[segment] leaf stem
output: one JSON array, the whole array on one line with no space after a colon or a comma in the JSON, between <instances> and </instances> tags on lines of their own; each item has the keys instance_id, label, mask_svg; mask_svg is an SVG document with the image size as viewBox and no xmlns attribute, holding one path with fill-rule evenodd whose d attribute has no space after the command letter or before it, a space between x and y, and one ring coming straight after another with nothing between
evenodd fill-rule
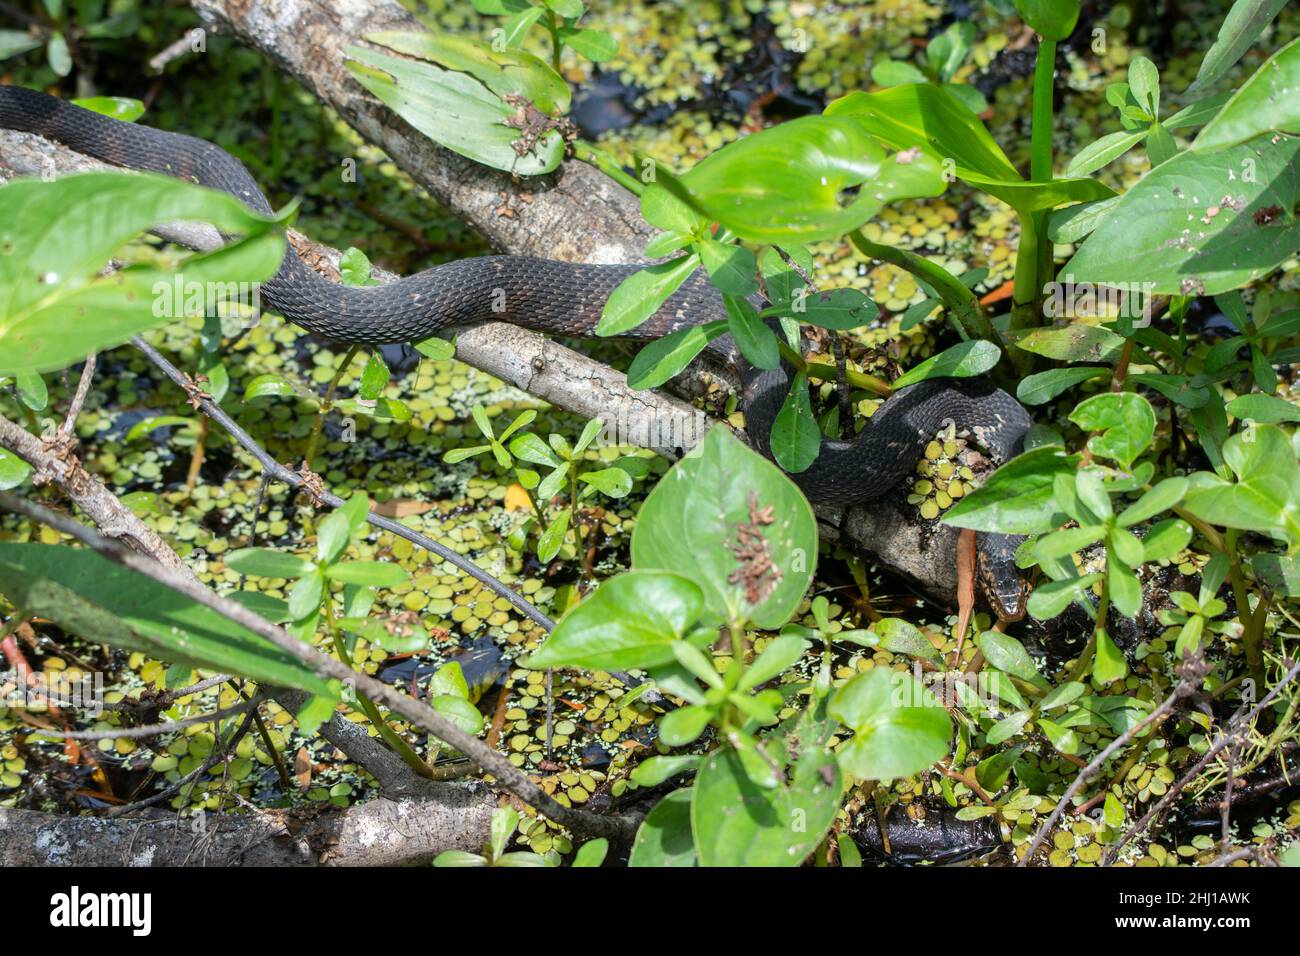
<instances>
[{"instance_id":1,"label":"leaf stem","mask_svg":"<svg viewBox=\"0 0 1300 956\"><path fill-rule=\"evenodd\" d=\"M625 187L635 195L641 196L645 190L645 184L622 168L613 157L595 145L583 140L575 140L572 145L574 158L593 166Z\"/></svg>"},{"instance_id":2,"label":"leaf stem","mask_svg":"<svg viewBox=\"0 0 1300 956\"><path fill-rule=\"evenodd\" d=\"M324 421L332 407L335 394L342 377L353 361L361 347L354 345L349 347L338 369L328 385L326 392L318 408L318 412L308 442L303 458L305 468L311 468L311 462L323 430Z\"/></svg>"}]
</instances>

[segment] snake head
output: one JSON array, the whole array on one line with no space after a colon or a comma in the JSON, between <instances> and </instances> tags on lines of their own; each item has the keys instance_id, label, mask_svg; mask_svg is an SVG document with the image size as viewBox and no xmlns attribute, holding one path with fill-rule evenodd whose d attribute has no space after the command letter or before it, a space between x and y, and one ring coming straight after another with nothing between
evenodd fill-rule
<instances>
[{"instance_id":1,"label":"snake head","mask_svg":"<svg viewBox=\"0 0 1300 956\"><path fill-rule=\"evenodd\" d=\"M1019 620L1025 616L1030 588L1015 561L1015 551L1024 540L1024 536L987 533L980 535L977 553L978 578L983 596L1000 621L1010 622Z\"/></svg>"}]
</instances>

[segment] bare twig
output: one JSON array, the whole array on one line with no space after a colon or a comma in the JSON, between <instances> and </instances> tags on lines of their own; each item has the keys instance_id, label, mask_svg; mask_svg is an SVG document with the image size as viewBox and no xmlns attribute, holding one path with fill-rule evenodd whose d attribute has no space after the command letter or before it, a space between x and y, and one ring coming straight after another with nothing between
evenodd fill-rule
<instances>
[{"instance_id":1,"label":"bare twig","mask_svg":"<svg viewBox=\"0 0 1300 956\"><path fill-rule=\"evenodd\" d=\"M61 430L66 435L73 436L76 420L84 405L92 384L96 366L97 358L95 352L86 356L76 391L68 408Z\"/></svg>"},{"instance_id":2,"label":"bare twig","mask_svg":"<svg viewBox=\"0 0 1300 956\"><path fill-rule=\"evenodd\" d=\"M239 704L211 713L152 725L124 728L112 728L104 730L70 731L41 729L33 732L32 736L46 736L64 739L93 740L125 738L132 739L148 738L183 729L187 727L203 723L210 723L243 713L251 709L251 701L244 701Z\"/></svg>"}]
</instances>

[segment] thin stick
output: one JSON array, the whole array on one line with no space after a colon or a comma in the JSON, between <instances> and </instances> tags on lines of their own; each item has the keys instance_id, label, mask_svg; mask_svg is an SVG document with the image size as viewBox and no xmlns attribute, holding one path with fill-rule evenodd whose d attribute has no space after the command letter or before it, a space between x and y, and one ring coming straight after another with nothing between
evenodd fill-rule
<instances>
[{"instance_id":1,"label":"thin stick","mask_svg":"<svg viewBox=\"0 0 1300 956\"><path fill-rule=\"evenodd\" d=\"M85 360L76 391L68 408L61 430L65 435L73 435L75 423L84 405L92 384L97 361L96 353L89 353Z\"/></svg>"}]
</instances>

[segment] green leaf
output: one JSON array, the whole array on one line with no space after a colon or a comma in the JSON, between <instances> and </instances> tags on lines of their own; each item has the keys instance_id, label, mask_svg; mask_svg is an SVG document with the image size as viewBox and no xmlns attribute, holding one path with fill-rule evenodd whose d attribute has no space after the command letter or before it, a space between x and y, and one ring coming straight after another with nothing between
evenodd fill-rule
<instances>
[{"instance_id":1,"label":"green leaf","mask_svg":"<svg viewBox=\"0 0 1300 956\"><path fill-rule=\"evenodd\" d=\"M292 621L302 621L314 615L319 610L324 592L325 581L321 571L317 569L298 579L288 593L288 608Z\"/></svg>"},{"instance_id":2,"label":"green leaf","mask_svg":"<svg viewBox=\"0 0 1300 956\"><path fill-rule=\"evenodd\" d=\"M938 663L942 660L940 653L928 639L911 623L899 618L884 618L872 625L871 631L878 639L878 646L892 653L903 654ZM843 636L837 634L837 639Z\"/></svg>"},{"instance_id":3,"label":"green leaf","mask_svg":"<svg viewBox=\"0 0 1300 956\"><path fill-rule=\"evenodd\" d=\"M2 29L0 33L0 60L7 59L38 48L42 45L42 40L39 36L35 37L25 31Z\"/></svg>"},{"instance_id":4,"label":"green leaf","mask_svg":"<svg viewBox=\"0 0 1300 956\"><path fill-rule=\"evenodd\" d=\"M518 107L505 103L501 97L469 74L441 69L433 64L406 59L351 45L345 51L351 59L344 64L357 81L422 134L442 146L485 165L524 177L553 171L563 160L564 142L561 135L553 130L539 137L530 149L520 153L513 144L521 142L522 131L506 122L517 122ZM492 55L527 57L522 51L508 50ZM434 34L418 34L432 39Z\"/></svg>"},{"instance_id":5,"label":"green leaf","mask_svg":"<svg viewBox=\"0 0 1300 956\"><path fill-rule=\"evenodd\" d=\"M764 315L786 315L819 327L832 330L847 331L860 327L876 319L879 313L878 306L863 293L857 289L844 288L806 294L796 293L790 303L777 305L765 310Z\"/></svg>"},{"instance_id":6,"label":"green leaf","mask_svg":"<svg viewBox=\"0 0 1300 956\"><path fill-rule=\"evenodd\" d=\"M1107 367L1077 367L1053 369L1031 375L1021 380L1016 391L1017 398L1025 405L1038 405L1046 403L1076 385L1095 378L1108 377L1112 374L1112 369Z\"/></svg>"},{"instance_id":7,"label":"green leaf","mask_svg":"<svg viewBox=\"0 0 1300 956\"><path fill-rule=\"evenodd\" d=\"M1023 21L1046 40L1057 41L1065 40L1073 32L1079 16L1080 5L1079 0L1015 0L1015 6Z\"/></svg>"},{"instance_id":8,"label":"green leaf","mask_svg":"<svg viewBox=\"0 0 1300 956\"><path fill-rule=\"evenodd\" d=\"M925 770L949 753L952 734L952 721L931 692L908 675L882 667L875 667L855 677L836 691L829 702L828 713L854 731L854 737L839 751L841 765L845 771L862 780L879 780L910 776Z\"/></svg>"},{"instance_id":9,"label":"green leaf","mask_svg":"<svg viewBox=\"0 0 1300 956\"><path fill-rule=\"evenodd\" d=\"M1149 129L1144 128L1135 131L1121 130L1102 137L1088 144L1073 157L1067 169L1067 175L1073 177L1086 176L1105 166L1125 153L1146 138Z\"/></svg>"},{"instance_id":10,"label":"green leaf","mask_svg":"<svg viewBox=\"0 0 1300 956\"><path fill-rule=\"evenodd\" d=\"M1099 631L1092 673L1094 678L1100 685L1105 686L1125 677L1128 672L1128 664L1122 652L1106 632Z\"/></svg>"},{"instance_id":11,"label":"green leaf","mask_svg":"<svg viewBox=\"0 0 1300 956\"><path fill-rule=\"evenodd\" d=\"M372 266L368 258L362 250L350 246L339 258L339 270L342 283L348 286L360 287L378 285L378 281L371 278Z\"/></svg>"},{"instance_id":12,"label":"green leaf","mask_svg":"<svg viewBox=\"0 0 1300 956\"><path fill-rule=\"evenodd\" d=\"M692 254L650 266L630 275L611 293L602 310L602 315L596 327L597 334L603 336L617 336L625 334L652 317L699 265L698 257Z\"/></svg>"},{"instance_id":13,"label":"green leaf","mask_svg":"<svg viewBox=\"0 0 1300 956\"><path fill-rule=\"evenodd\" d=\"M1013 637L996 631L984 631L976 637L977 645L988 662L993 666L1013 676L1029 682L1038 682L1041 677L1032 659L1021 643Z\"/></svg>"},{"instance_id":14,"label":"green leaf","mask_svg":"<svg viewBox=\"0 0 1300 956\"><path fill-rule=\"evenodd\" d=\"M122 172L94 172L54 180L21 179L0 186L0 374L53 371L84 359L87 353L117 346L138 332L184 315L186 301L174 301L173 289L179 284L183 300L191 298L192 287L206 292L209 283L255 283L273 275L283 255L284 241L276 220L250 212L236 197L167 177ZM212 253L188 257L175 275L146 266L133 266L103 276L100 269L126 241L159 223L182 220L210 222L222 231L246 236Z\"/></svg>"},{"instance_id":15,"label":"green leaf","mask_svg":"<svg viewBox=\"0 0 1300 956\"><path fill-rule=\"evenodd\" d=\"M1182 499L1188 487L1187 479L1180 477L1172 477L1163 480L1146 493L1136 502L1125 509L1118 517L1118 523L1125 528L1151 518L1170 509Z\"/></svg>"},{"instance_id":16,"label":"green leaf","mask_svg":"<svg viewBox=\"0 0 1300 956\"><path fill-rule=\"evenodd\" d=\"M55 32L50 35L46 45L47 59L51 69L60 77L66 77L71 73L73 65L67 40L61 32Z\"/></svg>"},{"instance_id":17,"label":"green leaf","mask_svg":"<svg viewBox=\"0 0 1300 956\"><path fill-rule=\"evenodd\" d=\"M1158 69L1150 59L1142 55L1136 55L1130 61L1128 71L1129 89L1139 105L1153 117L1159 117L1160 90Z\"/></svg>"},{"instance_id":18,"label":"green leaf","mask_svg":"<svg viewBox=\"0 0 1300 956\"><path fill-rule=\"evenodd\" d=\"M928 80L921 70L909 63L887 59L876 62L872 67L870 75L874 83L883 87L892 87L912 83L923 83Z\"/></svg>"},{"instance_id":19,"label":"green leaf","mask_svg":"<svg viewBox=\"0 0 1300 956\"><path fill-rule=\"evenodd\" d=\"M1288 597L1300 596L1300 558L1282 556L1274 554L1260 554L1254 556L1250 561L1253 572L1260 582L1272 590Z\"/></svg>"},{"instance_id":20,"label":"green leaf","mask_svg":"<svg viewBox=\"0 0 1300 956\"><path fill-rule=\"evenodd\" d=\"M9 490L23 484L31 474L32 468L28 463L6 449L0 449L0 490Z\"/></svg>"},{"instance_id":21,"label":"green leaf","mask_svg":"<svg viewBox=\"0 0 1300 956\"><path fill-rule=\"evenodd\" d=\"M1223 445L1224 460L1236 477L1237 481L1228 481L1208 472L1193 475L1183 506L1192 515L1215 525L1265 533L1286 541L1292 549L1300 546L1300 467L1286 433L1274 425L1260 425L1229 438Z\"/></svg>"},{"instance_id":22,"label":"green leaf","mask_svg":"<svg viewBox=\"0 0 1300 956\"><path fill-rule=\"evenodd\" d=\"M256 377L249 381L245 387L244 401L248 402L264 397L293 397L299 395L299 391L292 382L274 373L268 373Z\"/></svg>"},{"instance_id":23,"label":"green leaf","mask_svg":"<svg viewBox=\"0 0 1300 956\"><path fill-rule=\"evenodd\" d=\"M696 865L696 850L691 825L692 788L683 788L670 793L649 812L639 828L628 861L628 867L692 867Z\"/></svg>"},{"instance_id":24,"label":"green leaf","mask_svg":"<svg viewBox=\"0 0 1300 956\"><path fill-rule=\"evenodd\" d=\"M1300 230L1289 228L1285 214L1263 223L1256 220L1269 209L1293 210L1300 188L1299 139L1274 133L1215 152L1187 151L1153 169L1123 196L1110 215L1087 239L1062 271L1077 282L1103 283L1125 288L1140 280L1151 293L1175 295L1213 295L1243 285L1275 268L1300 248Z\"/></svg>"},{"instance_id":25,"label":"green leaf","mask_svg":"<svg viewBox=\"0 0 1300 956\"><path fill-rule=\"evenodd\" d=\"M325 574L329 579L348 584L354 584L362 586L391 588L405 583L409 578L408 572L398 564L379 561L348 561L332 565L325 569Z\"/></svg>"},{"instance_id":26,"label":"green leaf","mask_svg":"<svg viewBox=\"0 0 1300 956\"><path fill-rule=\"evenodd\" d=\"M800 117L737 140L707 157L680 179L695 208L744 239L762 243L807 242L840 237L871 219L890 201L941 195L946 186L938 161L919 153L890 157L853 118L824 115ZM856 188L858 194L845 205L842 194Z\"/></svg>"},{"instance_id":27,"label":"green leaf","mask_svg":"<svg viewBox=\"0 0 1300 956\"><path fill-rule=\"evenodd\" d=\"M315 564L305 559L269 548L246 548L230 552L224 559L226 566L242 574L260 577L293 579L307 575L315 571Z\"/></svg>"},{"instance_id":28,"label":"green leaf","mask_svg":"<svg viewBox=\"0 0 1300 956\"><path fill-rule=\"evenodd\" d=\"M691 820L700 866L742 866L797 867L817 848L833 822L839 807L841 783L834 757L818 744L804 749L794 765L790 782L765 790L751 781L736 750L728 746L714 751L704 760L697 775L691 807Z\"/></svg>"},{"instance_id":29,"label":"green leaf","mask_svg":"<svg viewBox=\"0 0 1300 956\"><path fill-rule=\"evenodd\" d=\"M1109 198L1084 202L1054 210L1050 215L1047 232L1048 236L1053 242L1061 244L1070 244L1079 242L1092 232L1105 220L1119 200L1119 195Z\"/></svg>"},{"instance_id":30,"label":"green leaf","mask_svg":"<svg viewBox=\"0 0 1300 956\"><path fill-rule=\"evenodd\" d=\"M641 349L629 367L627 377L629 386L637 390L657 387L665 383L682 371L712 341L729 331L727 321L718 320L700 325L688 326L653 341Z\"/></svg>"},{"instance_id":31,"label":"green leaf","mask_svg":"<svg viewBox=\"0 0 1300 956\"><path fill-rule=\"evenodd\" d=\"M537 548L537 556L542 563L548 563L556 557L563 546L572 515L572 510L567 508L557 514L540 536ZM539 487L539 497L549 498L555 493L555 489L549 488L544 484ZM567 471L567 463L563 468Z\"/></svg>"},{"instance_id":32,"label":"green leaf","mask_svg":"<svg viewBox=\"0 0 1300 956\"><path fill-rule=\"evenodd\" d=\"M314 674L308 667L259 636L215 612L142 575L123 568L90 551L69 546L0 542L0 590L10 602L89 640L131 650L172 663L234 674L275 686L296 688L337 701L337 687Z\"/></svg>"},{"instance_id":33,"label":"green leaf","mask_svg":"<svg viewBox=\"0 0 1300 956\"><path fill-rule=\"evenodd\" d=\"M1189 89L1196 90L1211 85L1225 75L1228 69L1236 63L1286 4L1286 0L1236 0L1220 28L1217 38L1202 60L1196 79Z\"/></svg>"},{"instance_id":34,"label":"green leaf","mask_svg":"<svg viewBox=\"0 0 1300 956\"><path fill-rule=\"evenodd\" d=\"M1300 133L1300 47L1300 39L1293 40L1268 59L1203 129L1191 147L1194 152L1211 152L1243 143L1274 131Z\"/></svg>"},{"instance_id":35,"label":"green leaf","mask_svg":"<svg viewBox=\"0 0 1300 956\"><path fill-rule=\"evenodd\" d=\"M429 702L433 710L443 717L449 720L463 732L476 737L482 730L484 726L483 716L474 705L466 699L457 695L431 696Z\"/></svg>"},{"instance_id":36,"label":"green leaf","mask_svg":"<svg viewBox=\"0 0 1300 956\"><path fill-rule=\"evenodd\" d=\"M728 317L728 328L743 356L757 368L768 370L777 368L780 363L779 344L773 332L760 319L757 311L746 299L730 295L724 295L724 302Z\"/></svg>"},{"instance_id":37,"label":"green leaf","mask_svg":"<svg viewBox=\"0 0 1300 956\"><path fill-rule=\"evenodd\" d=\"M770 444L773 458L787 473L799 473L810 467L820 451L822 434L812 411L806 372L800 371L796 376L771 427Z\"/></svg>"},{"instance_id":38,"label":"green leaf","mask_svg":"<svg viewBox=\"0 0 1300 956\"><path fill-rule=\"evenodd\" d=\"M1168 519L1153 526L1142 540L1144 561L1161 561L1170 559L1186 547L1192 536L1192 527L1181 519Z\"/></svg>"},{"instance_id":39,"label":"green leaf","mask_svg":"<svg viewBox=\"0 0 1300 956\"><path fill-rule=\"evenodd\" d=\"M1114 461L1126 470L1149 447L1154 435L1156 420L1154 411L1146 398L1133 392L1109 392L1090 397L1078 404L1069 416L1071 421L1088 431L1103 432L1088 439L1088 448L1094 455Z\"/></svg>"},{"instance_id":40,"label":"green leaf","mask_svg":"<svg viewBox=\"0 0 1300 956\"><path fill-rule=\"evenodd\" d=\"M537 434L527 433L514 438L510 445L510 452L517 458L530 463L551 467L558 467L565 464Z\"/></svg>"},{"instance_id":41,"label":"green leaf","mask_svg":"<svg viewBox=\"0 0 1300 956\"><path fill-rule=\"evenodd\" d=\"M677 747L685 746L693 742L703 734L714 714L713 707L699 705L688 705L669 712L660 719L659 732L660 739L668 746Z\"/></svg>"},{"instance_id":42,"label":"green leaf","mask_svg":"<svg viewBox=\"0 0 1300 956\"><path fill-rule=\"evenodd\" d=\"M702 755L656 755L643 760L630 774L631 779L641 787L653 787L663 783L681 773L694 770L702 759Z\"/></svg>"},{"instance_id":43,"label":"green leaf","mask_svg":"<svg viewBox=\"0 0 1300 956\"><path fill-rule=\"evenodd\" d=\"M599 838L585 842L578 850L571 864L574 868L589 868L601 866L608 852L609 844L607 839Z\"/></svg>"},{"instance_id":44,"label":"green leaf","mask_svg":"<svg viewBox=\"0 0 1300 956\"><path fill-rule=\"evenodd\" d=\"M645 500L632 536L632 561L635 569L658 568L685 574L700 585L709 614L717 620L749 620L762 629L778 629L794 613L811 580L817 557L817 527L811 508L794 483L773 464L746 447L723 426L715 426L691 454L674 465ZM753 530L766 546L773 569L755 571L748 583L735 573L748 566L734 555L740 525L755 526ZM751 507L761 515L770 509L772 524L753 523Z\"/></svg>"},{"instance_id":45,"label":"green leaf","mask_svg":"<svg viewBox=\"0 0 1300 956\"><path fill-rule=\"evenodd\" d=\"M1041 534L1055 529L1066 520L1055 501L1054 482L1056 475L1073 474L1078 460L1078 456L1067 456L1061 448L1049 445L1039 447L1014 458L995 471L983 485L957 502L942 518L945 523L976 530L1014 534Z\"/></svg>"},{"instance_id":46,"label":"green leaf","mask_svg":"<svg viewBox=\"0 0 1300 956\"><path fill-rule=\"evenodd\" d=\"M1098 572L1078 577L1038 584L1029 597L1027 604L1028 614L1039 620L1046 620L1054 618L1060 614L1074 601L1081 598L1086 590L1102 577Z\"/></svg>"},{"instance_id":47,"label":"green leaf","mask_svg":"<svg viewBox=\"0 0 1300 956\"><path fill-rule=\"evenodd\" d=\"M560 31L564 43L588 59L598 63L605 62L616 56L619 49L618 41L611 35L603 31L588 28L575 30L565 28Z\"/></svg>"},{"instance_id":48,"label":"green leaf","mask_svg":"<svg viewBox=\"0 0 1300 956\"><path fill-rule=\"evenodd\" d=\"M669 571L633 570L606 581L589 597L566 614L540 648L524 660L526 666L536 669L571 666L602 670L659 667L676 662L671 643L684 637L700 620L706 604L700 587L689 579Z\"/></svg>"},{"instance_id":49,"label":"green leaf","mask_svg":"<svg viewBox=\"0 0 1300 956\"><path fill-rule=\"evenodd\" d=\"M997 722L989 729L986 735L986 741L991 746L995 746L1019 734L1033 715L1030 711L1020 711Z\"/></svg>"},{"instance_id":50,"label":"green leaf","mask_svg":"<svg viewBox=\"0 0 1300 956\"><path fill-rule=\"evenodd\" d=\"M695 244L700 260L714 285L722 292L741 297L753 294L757 288L757 264L753 252L742 246L710 239L705 239Z\"/></svg>"},{"instance_id":51,"label":"green leaf","mask_svg":"<svg viewBox=\"0 0 1300 956\"><path fill-rule=\"evenodd\" d=\"M995 793L1004 786L1014 765L1026 748L1026 744L1018 746L996 753L979 762L976 768L976 777L978 781L985 789Z\"/></svg>"},{"instance_id":52,"label":"green leaf","mask_svg":"<svg viewBox=\"0 0 1300 956\"><path fill-rule=\"evenodd\" d=\"M1261 423L1300 422L1300 408L1292 402L1271 396L1252 393L1240 396L1227 403L1227 412L1236 418Z\"/></svg>"},{"instance_id":53,"label":"green leaf","mask_svg":"<svg viewBox=\"0 0 1300 956\"><path fill-rule=\"evenodd\" d=\"M631 490L633 486L633 478L621 468L611 466L611 468L587 472L578 475L579 481L607 496L616 499L625 497Z\"/></svg>"},{"instance_id":54,"label":"green leaf","mask_svg":"<svg viewBox=\"0 0 1300 956\"><path fill-rule=\"evenodd\" d=\"M1084 323L1071 323L1064 326L1032 330L1019 336L1015 346L1022 350L1064 362L1108 362L1117 357L1124 344L1123 337L1108 329ZM1050 301L1046 308L1052 308Z\"/></svg>"},{"instance_id":55,"label":"green leaf","mask_svg":"<svg viewBox=\"0 0 1300 956\"><path fill-rule=\"evenodd\" d=\"M73 104L103 115L126 122L132 122L145 112L145 105L139 100L126 97L110 96L97 96L70 100ZM4 55L0 53L0 59Z\"/></svg>"},{"instance_id":56,"label":"green leaf","mask_svg":"<svg viewBox=\"0 0 1300 956\"><path fill-rule=\"evenodd\" d=\"M773 639L760 655L745 669L736 689L743 691L749 691L778 676L800 659L812 644L796 635L784 635Z\"/></svg>"},{"instance_id":57,"label":"green leaf","mask_svg":"<svg viewBox=\"0 0 1300 956\"><path fill-rule=\"evenodd\" d=\"M390 372L381 355L377 352L372 352L363 370L358 387L358 394L361 399L371 401L378 399L383 390L388 384Z\"/></svg>"},{"instance_id":58,"label":"green leaf","mask_svg":"<svg viewBox=\"0 0 1300 956\"><path fill-rule=\"evenodd\" d=\"M969 377L981 375L995 367L1001 356L1001 349L996 345L985 340L972 339L953 346L925 360L898 378L894 383L895 390L930 378Z\"/></svg>"},{"instance_id":59,"label":"green leaf","mask_svg":"<svg viewBox=\"0 0 1300 956\"><path fill-rule=\"evenodd\" d=\"M412 343L412 347L423 356L439 361L443 361L455 357L455 344L437 336L432 336Z\"/></svg>"}]
</instances>

